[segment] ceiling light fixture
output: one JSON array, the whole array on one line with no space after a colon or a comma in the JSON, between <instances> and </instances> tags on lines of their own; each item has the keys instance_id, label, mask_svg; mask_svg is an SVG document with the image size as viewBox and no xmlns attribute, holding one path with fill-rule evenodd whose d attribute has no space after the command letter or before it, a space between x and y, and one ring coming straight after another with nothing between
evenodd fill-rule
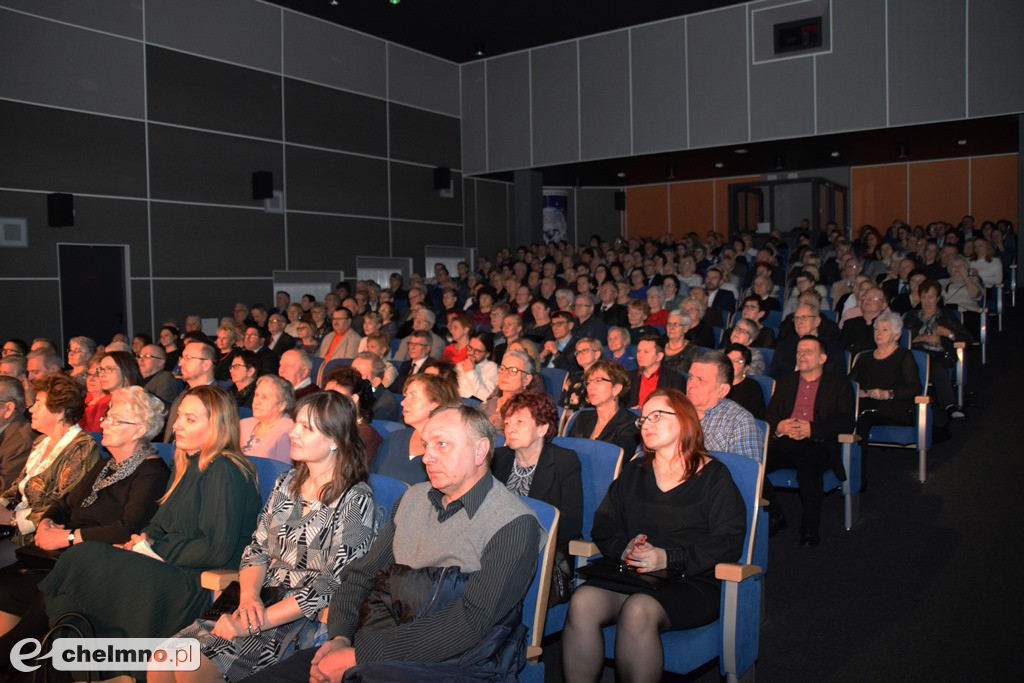
<instances>
[{"instance_id":1,"label":"ceiling light fixture","mask_svg":"<svg viewBox=\"0 0 1024 683\"><path fill-rule=\"evenodd\" d=\"M748 150L745 148L738 148L734 150L734 153L742 155L743 154L747 154Z\"/></svg>"},{"instance_id":2,"label":"ceiling light fixture","mask_svg":"<svg viewBox=\"0 0 1024 683\"><path fill-rule=\"evenodd\" d=\"M716 169L720 169L724 167L724 164L721 162L717 162L713 165Z\"/></svg>"},{"instance_id":3,"label":"ceiling light fixture","mask_svg":"<svg viewBox=\"0 0 1024 683\"><path fill-rule=\"evenodd\" d=\"M832 151L829 155L833 158L837 158L840 156L840 152L838 151Z\"/></svg>"},{"instance_id":4,"label":"ceiling light fixture","mask_svg":"<svg viewBox=\"0 0 1024 683\"><path fill-rule=\"evenodd\" d=\"M898 147L898 159L904 159L908 158L908 146L904 144L900 144Z\"/></svg>"},{"instance_id":5,"label":"ceiling light fixture","mask_svg":"<svg viewBox=\"0 0 1024 683\"><path fill-rule=\"evenodd\" d=\"M482 43L475 43L473 46L473 55L476 57L483 57L485 54L485 45Z\"/></svg>"},{"instance_id":6,"label":"ceiling light fixture","mask_svg":"<svg viewBox=\"0 0 1024 683\"><path fill-rule=\"evenodd\" d=\"M967 144L967 140L965 139L959 139L957 142L958 145L963 146Z\"/></svg>"},{"instance_id":7,"label":"ceiling light fixture","mask_svg":"<svg viewBox=\"0 0 1024 683\"><path fill-rule=\"evenodd\" d=\"M624 176L626 176L625 172L620 171L617 173L617 177L621 179L626 177Z\"/></svg>"},{"instance_id":8,"label":"ceiling light fixture","mask_svg":"<svg viewBox=\"0 0 1024 683\"><path fill-rule=\"evenodd\" d=\"M332 6L336 6L339 4L338 0L330 0L330 5Z\"/></svg>"}]
</instances>

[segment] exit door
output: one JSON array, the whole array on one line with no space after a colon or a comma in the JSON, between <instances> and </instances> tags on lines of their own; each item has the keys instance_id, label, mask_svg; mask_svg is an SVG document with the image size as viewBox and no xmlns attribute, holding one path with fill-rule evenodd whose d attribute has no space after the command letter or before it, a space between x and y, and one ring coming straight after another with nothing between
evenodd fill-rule
<instances>
[{"instance_id":1,"label":"exit door","mask_svg":"<svg viewBox=\"0 0 1024 683\"><path fill-rule=\"evenodd\" d=\"M129 247L125 245L95 245L58 243L58 260L62 346L66 346L72 336L88 336L100 344L107 344L116 332L126 333L130 340L133 334L130 310L129 263Z\"/></svg>"}]
</instances>

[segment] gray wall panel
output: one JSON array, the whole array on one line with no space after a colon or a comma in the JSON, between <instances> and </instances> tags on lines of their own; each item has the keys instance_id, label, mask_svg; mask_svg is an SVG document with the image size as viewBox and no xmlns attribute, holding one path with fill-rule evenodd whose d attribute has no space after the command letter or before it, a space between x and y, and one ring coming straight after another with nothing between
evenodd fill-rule
<instances>
[{"instance_id":1,"label":"gray wall panel","mask_svg":"<svg viewBox=\"0 0 1024 683\"><path fill-rule=\"evenodd\" d=\"M431 220L449 222L460 222L462 218L461 193L462 189L461 176L452 172L452 184L455 195L451 198L442 198L433 187L433 169L425 167L392 162L390 166L391 178L391 212L395 219Z\"/></svg>"},{"instance_id":2,"label":"gray wall panel","mask_svg":"<svg viewBox=\"0 0 1024 683\"><path fill-rule=\"evenodd\" d=\"M760 139L814 135L813 58L808 57L764 63L750 66L751 139Z\"/></svg>"},{"instance_id":3,"label":"gray wall panel","mask_svg":"<svg viewBox=\"0 0 1024 683\"><path fill-rule=\"evenodd\" d=\"M387 155L387 104L382 100L288 78L285 82L285 137L287 141L297 143L383 157Z\"/></svg>"},{"instance_id":4,"label":"gray wall panel","mask_svg":"<svg viewBox=\"0 0 1024 683\"><path fill-rule=\"evenodd\" d=\"M143 19L142 4L136 0L75 0L71 2L42 2L38 0L0 0L0 6L7 7L81 26L138 39L142 38ZM8 21L4 17L0 23Z\"/></svg>"},{"instance_id":5,"label":"gray wall panel","mask_svg":"<svg viewBox=\"0 0 1024 683\"><path fill-rule=\"evenodd\" d=\"M274 173L274 187L280 190L282 185L282 157L281 144L151 124L149 130L152 197L159 199L245 205L258 205L252 198L252 173L256 171L269 171Z\"/></svg>"},{"instance_id":6,"label":"gray wall panel","mask_svg":"<svg viewBox=\"0 0 1024 683\"><path fill-rule=\"evenodd\" d=\"M890 125L898 125L965 117L965 39L965 0L888 0L889 85Z\"/></svg>"},{"instance_id":7,"label":"gray wall panel","mask_svg":"<svg viewBox=\"0 0 1024 683\"><path fill-rule=\"evenodd\" d=\"M968 26L968 50L968 115L973 117L1024 111L1024 79L1021 75L1021 66L1024 62L1024 43L1019 36L1024 24L1024 4L1018 0L987 0L969 3Z\"/></svg>"},{"instance_id":8,"label":"gray wall panel","mask_svg":"<svg viewBox=\"0 0 1024 683\"><path fill-rule=\"evenodd\" d=\"M0 160L0 186L50 191L77 192L126 196L144 196L146 191L145 150L144 125L138 122L22 104L0 101Z\"/></svg>"},{"instance_id":9,"label":"gray wall panel","mask_svg":"<svg viewBox=\"0 0 1024 683\"><path fill-rule=\"evenodd\" d=\"M748 140L746 8L741 6L692 16L687 21L687 50L690 147L702 147Z\"/></svg>"},{"instance_id":10,"label":"gray wall panel","mask_svg":"<svg viewBox=\"0 0 1024 683\"><path fill-rule=\"evenodd\" d=\"M388 223L384 220L301 214L290 213L288 219L288 237L290 268L297 270L343 270L352 276L355 272L357 255L389 256L390 247Z\"/></svg>"},{"instance_id":11,"label":"gray wall panel","mask_svg":"<svg viewBox=\"0 0 1024 683\"><path fill-rule=\"evenodd\" d=\"M465 247L475 247L477 242L476 225L476 194L475 190L477 181L469 178L463 177L462 182L462 195L463 229Z\"/></svg>"},{"instance_id":12,"label":"gray wall panel","mask_svg":"<svg viewBox=\"0 0 1024 683\"><path fill-rule=\"evenodd\" d=\"M464 65L461 69L461 146L462 157L461 167L465 173L474 173L487 170L487 143L485 66L483 62Z\"/></svg>"},{"instance_id":13,"label":"gray wall panel","mask_svg":"<svg viewBox=\"0 0 1024 683\"><path fill-rule=\"evenodd\" d=\"M816 55L817 133L823 133L886 126L886 55L878 46L880 37L885 35L885 0L832 0L832 54Z\"/></svg>"},{"instance_id":14,"label":"gray wall panel","mask_svg":"<svg viewBox=\"0 0 1024 683\"><path fill-rule=\"evenodd\" d=\"M492 170L531 166L529 65L527 52L498 57L487 61L487 74L488 168Z\"/></svg>"},{"instance_id":15,"label":"gray wall panel","mask_svg":"<svg viewBox=\"0 0 1024 683\"><path fill-rule=\"evenodd\" d=\"M195 314L205 317L219 317L229 316L234 302L263 302L268 305L272 301L273 283L269 278L264 280L158 280L153 282L154 317L158 325L170 317L183 321L186 314Z\"/></svg>"},{"instance_id":16,"label":"gray wall panel","mask_svg":"<svg viewBox=\"0 0 1024 683\"><path fill-rule=\"evenodd\" d=\"M267 214L260 210L169 204L154 202L152 208L152 232L155 276L221 277L268 276L272 270L284 268L284 247L283 216L279 214ZM260 249L253 249L251 245L260 245Z\"/></svg>"},{"instance_id":17,"label":"gray wall panel","mask_svg":"<svg viewBox=\"0 0 1024 683\"><path fill-rule=\"evenodd\" d=\"M60 317L56 313L60 308L59 287L57 280L52 281L6 281L3 286L5 300L4 311L3 334L5 338L18 337L28 340L38 337L46 337L53 340L60 340ZM52 312L41 316L40 311Z\"/></svg>"},{"instance_id":18,"label":"gray wall panel","mask_svg":"<svg viewBox=\"0 0 1024 683\"><path fill-rule=\"evenodd\" d=\"M577 242L589 243L590 235L597 234L603 239L610 242L622 234L621 224L623 213L618 211L614 207L614 195L617 189L611 188L601 188L589 189L583 188L578 192L576 205L577 209L578 237Z\"/></svg>"},{"instance_id":19,"label":"gray wall panel","mask_svg":"<svg viewBox=\"0 0 1024 683\"><path fill-rule=\"evenodd\" d=\"M50 105L141 118L144 114L142 47L139 43L24 15L16 12L0 10L0 42L3 46L3 65L0 69L0 96Z\"/></svg>"},{"instance_id":20,"label":"gray wall panel","mask_svg":"<svg viewBox=\"0 0 1024 683\"><path fill-rule=\"evenodd\" d=\"M533 50L531 56L532 128L533 165L572 162L579 160L579 106L577 86L578 70L576 42L569 42Z\"/></svg>"},{"instance_id":21,"label":"gray wall panel","mask_svg":"<svg viewBox=\"0 0 1024 683\"><path fill-rule=\"evenodd\" d=\"M388 208L386 161L289 146L287 150L288 186L288 209L334 212L386 217Z\"/></svg>"},{"instance_id":22,"label":"gray wall panel","mask_svg":"<svg viewBox=\"0 0 1024 683\"><path fill-rule=\"evenodd\" d=\"M584 159L608 157L629 154L631 150L630 85L629 56L629 31L619 31L614 33L579 40L580 64L580 157Z\"/></svg>"},{"instance_id":23,"label":"gray wall panel","mask_svg":"<svg viewBox=\"0 0 1024 683\"><path fill-rule=\"evenodd\" d=\"M384 41L290 11L284 11L284 71L287 75L382 98L386 97L386 45Z\"/></svg>"},{"instance_id":24,"label":"gray wall panel","mask_svg":"<svg viewBox=\"0 0 1024 683\"><path fill-rule=\"evenodd\" d=\"M391 256L400 257L409 257L413 259L413 267L416 272L423 272L424 264L424 247L428 245L449 246L462 246L462 227L419 223L408 223L395 220L392 224L393 252Z\"/></svg>"},{"instance_id":25,"label":"gray wall panel","mask_svg":"<svg viewBox=\"0 0 1024 683\"><path fill-rule=\"evenodd\" d=\"M633 153L640 153L685 148L687 143L686 20L680 19L631 29L631 66L633 109Z\"/></svg>"},{"instance_id":26,"label":"gray wall panel","mask_svg":"<svg viewBox=\"0 0 1024 683\"><path fill-rule=\"evenodd\" d=\"M459 168L461 164L459 122L458 118L442 115L393 103L389 106L390 136L390 155L392 159L398 159L451 168Z\"/></svg>"},{"instance_id":27,"label":"gray wall panel","mask_svg":"<svg viewBox=\"0 0 1024 683\"><path fill-rule=\"evenodd\" d=\"M219 0L213 3L206 0L145 0L146 37L149 42L214 58L272 71L281 71L281 9L272 5L244 0Z\"/></svg>"},{"instance_id":28,"label":"gray wall panel","mask_svg":"<svg viewBox=\"0 0 1024 683\"><path fill-rule=\"evenodd\" d=\"M281 139L281 77L272 74L150 46L146 52L148 115L150 120L267 138Z\"/></svg>"},{"instance_id":29,"label":"gray wall panel","mask_svg":"<svg viewBox=\"0 0 1024 683\"><path fill-rule=\"evenodd\" d=\"M476 182L476 223L477 253L489 259L500 249L510 245L513 222L510 191L511 185L507 183L481 180Z\"/></svg>"},{"instance_id":30,"label":"gray wall panel","mask_svg":"<svg viewBox=\"0 0 1024 683\"><path fill-rule=\"evenodd\" d=\"M388 95L391 100L457 117L460 109L459 94L459 65L395 44L388 44Z\"/></svg>"},{"instance_id":31,"label":"gray wall panel","mask_svg":"<svg viewBox=\"0 0 1024 683\"><path fill-rule=\"evenodd\" d=\"M132 304L133 328L125 331L130 337L139 332L144 332L154 337L158 330L154 330L154 323L151 306L150 290L151 280L133 280L130 285ZM185 317L177 317L183 323Z\"/></svg>"}]
</instances>

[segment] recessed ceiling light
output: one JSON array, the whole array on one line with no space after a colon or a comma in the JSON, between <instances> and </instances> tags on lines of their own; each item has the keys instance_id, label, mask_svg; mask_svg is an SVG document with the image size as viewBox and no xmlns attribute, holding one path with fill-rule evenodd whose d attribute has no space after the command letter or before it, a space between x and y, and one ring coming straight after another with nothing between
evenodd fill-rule
<instances>
[{"instance_id":1,"label":"recessed ceiling light","mask_svg":"<svg viewBox=\"0 0 1024 683\"><path fill-rule=\"evenodd\" d=\"M620 178L620 179L625 177L626 176L625 172L620 171L620 172L617 173L617 177Z\"/></svg>"},{"instance_id":2,"label":"recessed ceiling light","mask_svg":"<svg viewBox=\"0 0 1024 683\"><path fill-rule=\"evenodd\" d=\"M734 153L739 154L744 154L748 153L748 152L747 148L738 148L734 150Z\"/></svg>"},{"instance_id":3,"label":"recessed ceiling light","mask_svg":"<svg viewBox=\"0 0 1024 683\"><path fill-rule=\"evenodd\" d=\"M967 144L967 140L965 139L959 139L957 142L958 145L963 146Z\"/></svg>"},{"instance_id":4,"label":"recessed ceiling light","mask_svg":"<svg viewBox=\"0 0 1024 683\"><path fill-rule=\"evenodd\" d=\"M714 164L715 168L720 169L724 167L724 164L721 162L717 162Z\"/></svg>"},{"instance_id":5,"label":"recessed ceiling light","mask_svg":"<svg viewBox=\"0 0 1024 683\"><path fill-rule=\"evenodd\" d=\"M840 152L838 151L832 151L829 155L833 158L837 158L840 156Z\"/></svg>"}]
</instances>

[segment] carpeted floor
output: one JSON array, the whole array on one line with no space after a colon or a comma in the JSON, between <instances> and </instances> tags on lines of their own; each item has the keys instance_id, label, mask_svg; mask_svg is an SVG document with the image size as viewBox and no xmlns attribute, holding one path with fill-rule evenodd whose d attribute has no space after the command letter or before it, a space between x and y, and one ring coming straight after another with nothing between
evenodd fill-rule
<instances>
[{"instance_id":1,"label":"carpeted floor","mask_svg":"<svg viewBox=\"0 0 1024 683\"><path fill-rule=\"evenodd\" d=\"M1024 559L1024 401L1024 365L1019 354L1024 334L1024 305L1005 314L1003 332L990 334L988 364L982 367L978 351L969 358L969 419L951 426L947 439L934 445L929 458L927 483L917 482L917 456L909 450L868 448L865 457L866 490L861 494L861 518L851 532L842 530L842 500L834 493L824 500L820 547L798 547L799 502L796 492L780 492L780 502L792 524L770 542L765 619L762 628L756 679L771 682L832 681L957 681L1024 675L1024 650L1015 627L1024 623L1024 579L1016 574ZM559 681L560 644L554 643L545 650L547 680ZM686 677L666 676L670 680L710 683L719 680L717 662ZM604 680L614 681L612 669L606 669Z\"/></svg>"}]
</instances>

